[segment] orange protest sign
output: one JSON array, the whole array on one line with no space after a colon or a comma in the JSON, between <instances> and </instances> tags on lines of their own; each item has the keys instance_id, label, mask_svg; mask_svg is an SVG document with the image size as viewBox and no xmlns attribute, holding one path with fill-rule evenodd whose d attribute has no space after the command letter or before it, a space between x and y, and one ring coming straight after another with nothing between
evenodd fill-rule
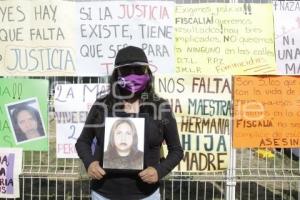
<instances>
[{"instance_id":1,"label":"orange protest sign","mask_svg":"<svg viewBox=\"0 0 300 200\"><path fill-rule=\"evenodd\" d=\"M274 76L236 76L234 79L234 113L233 144L235 148L256 147L279 147L283 148L294 147L300 147L300 77Z\"/></svg>"}]
</instances>

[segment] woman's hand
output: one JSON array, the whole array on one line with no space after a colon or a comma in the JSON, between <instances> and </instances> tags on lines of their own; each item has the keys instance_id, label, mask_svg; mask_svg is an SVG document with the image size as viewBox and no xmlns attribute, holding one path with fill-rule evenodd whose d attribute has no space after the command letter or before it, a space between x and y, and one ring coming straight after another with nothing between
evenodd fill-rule
<instances>
[{"instance_id":1,"label":"woman's hand","mask_svg":"<svg viewBox=\"0 0 300 200\"><path fill-rule=\"evenodd\" d=\"M146 169L139 173L140 178L145 182L149 184L152 184L157 182L158 180L158 175L157 170L153 167L149 166L151 167L147 167Z\"/></svg>"},{"instance_id":2,"label":"woman's hand","mask_svg":"<svg viewBox=\"0 0 300 200\"><path fill-rule=\"evenodd\" d=\"M106 174L104 170L100 167L99 162L100 161L94 161L89 165L88 170L88 174L92 179L96 179L98 180L102 179L105 174Z\"/></svg>"}]
</instances>

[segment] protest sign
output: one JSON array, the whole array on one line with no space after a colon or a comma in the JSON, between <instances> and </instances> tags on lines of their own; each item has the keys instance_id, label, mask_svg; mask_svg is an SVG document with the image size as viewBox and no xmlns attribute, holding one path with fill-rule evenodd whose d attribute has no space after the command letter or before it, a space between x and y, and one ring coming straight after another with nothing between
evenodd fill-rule
<instances>
[{"instance_id":1,"label":"protest sign","mask_svg":"<svg viewBox=\"0 0 300 200\"><path fill-rule=\"evenodd\" d=\"M86 118L91 107L99 96L106 94L108 90L108 84L57 84L55 88L54 104L55 108L56 132L56 154L58 158L78 158L78 156L75 148L75 144L83 128Z\"/></svg>"},{"instance_id":2,"label":"protest sign","mask_svg":"<svg viewBox=\"0 0 300 200\"><path fill-rule=\"evenodd\" d=\"M79 66L85 66L78 69L78 74L89 74L93 76L100 73L106 75L111 73L114 68L114 60L118 50L126 46L131 45L137 46L143 49L147 56L149 61L153 66L153 70L160 73L169 72L173 72L174 65L173 25L174 2L169 1L110 1L108 2L87 2L77 3L77 31L79 34L77 50L79 50L78 61Z\"/></svg>"},{"instance_id":3,"label":"protest sign","mask_svg":"<svg viewBox=\"0 0 300 200\"><path fill-rule=\"evenodd\" d=\"M214 3L208 3L206 4L184 4L176 5L175 12L175 39L176 73L197 73L211 75L215 75L220 74L225 75L230 74L234 75L259 74L276 74L276 69L274 47L274 33L272 9L272 4L253 4L246 3L242 4Z\"/></svg>"},{"instance_id":4,"label":"protest sign","mask_svg":"<svg viewBox=\"0 0 300 200\"><path fill-rule=\"evenodd\" d=\"M176 168L177 171L197 172L204 171L219 171L227 169L231 127L231 80L231 76L217 76L181 75L175 76L156 76L155 81L155 88L159 96L166 98L169 102L177 120L177 124L180 135L181 142L184 150L184 158Z\"/></svg>"},{"instance_id":5,"label":"protest sign","mask_svg":"<svg viewBox=\"0 0 300 200\"><path fill-rule=\"evenodd\" d=\"M0 76L91 76L110 75L114 67L114 60L119 49L130 45L141 47L145 52L154 72L173 72L174 66L173 24L174 2L168 1L108 1L86 2L75 2L54 0L50 1L22 1L12 0L1 2L0 18L2 26L0 30Z\"/></svg>"},{"instance_id":6,"label":"protest sign","mask_svg":"<svg viewBox=\"0 0 300 200\"><path fill-rule=\"evenodd\" d=\"M75 37L74 26L74 6L71 2L61 1L1 1L1 23L2 25L0 37L0 54L2 59L0 59L0 75L11 76L70 76L75 75L76 68L76 52L74 48Z\"/></svg>"},{"instance_id":7,"label":"protest sign","mask_svg":"<svg viewBox=\"0 0 300 200\"><path fill-rule=\"evenodd\" d=\"M300 47L299 49L300 43L300 2L296 1L273 1L274 18L275 34L276 63L279 74L288 74L292 75L295 74L300 74Z\"/></svg>"},{"instance_id":8,"label":"protest sign","mask_svg":"<svg viewBox=\"0 0 300 200\"><path fill-rule=\"evenodd\" d=\"M11 78L1 78L0 81L0 147L20 147L26 150L47 151L48 149L48 107L48 80L17 79Z\"/></svg>"},{"instance_id":9,"label":"protest sign","mask_svg":"<svg viewBox=\"0 0 300 200\"><path fill-rule=\"evenodd\" d=\"M234 79L234 125L233 130L234 134L233 141L234 148L266 147L287 148L300 146L300 133L299 129L300 125L299 119L300 113L300 77L274 76L263 76L259 77L251 76L236 76Z\"/></svg>"},{"instance_id":10,"label":"protest sign","mask_svg":"<svg viewBox=\"0 0 300 200\"><path fill-rule=\"evenodd\" d=\"M22 149L14 148L0 148L0 198L18 198L20 197L19 184L19 176L21 172L22 166Z\"/></svg>"}]
</instances>

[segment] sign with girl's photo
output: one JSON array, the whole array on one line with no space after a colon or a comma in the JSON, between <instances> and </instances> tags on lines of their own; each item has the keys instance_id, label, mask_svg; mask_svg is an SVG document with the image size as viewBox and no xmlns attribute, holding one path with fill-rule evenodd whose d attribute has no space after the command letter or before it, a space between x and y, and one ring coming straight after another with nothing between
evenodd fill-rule
<instances>
[{"instance_id":1,"label":"sign with girl's photo","mask_svg":"<svg viewBox=\"0 0 300 200\"><path fill-rule=\"evenodd\" d=\"M142 170L144 161L144 132L145 118L125 118L111 117L107 117L105 123L105 143L104 147L103 168L109 169L132 170Z\"/></svg>"},{"instance_id":2,"label":"sign with girl's photo","mask_svg":"<svg viewBox=\"0 0 300 200\"><path fill-rule=\"evenodd\" d=\"M47 128L48 126L48 86L49 84L47 80L22 79L18 78L1 78L0 83L0 147L20 147L27 151L48 151L48 145Z\"/></svg>"}]
</instances>

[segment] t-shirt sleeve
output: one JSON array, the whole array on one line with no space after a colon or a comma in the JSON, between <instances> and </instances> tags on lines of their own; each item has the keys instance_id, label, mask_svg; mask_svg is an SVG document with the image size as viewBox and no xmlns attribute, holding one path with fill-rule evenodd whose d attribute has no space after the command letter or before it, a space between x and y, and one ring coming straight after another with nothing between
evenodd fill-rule
<instances>
[{"instance_id":1,"label":"t-shirt sleeve","mask_svg":"<svg viewBox=\"0 0 300 200\"><path fill-rule=\"evenodd\" d=\"M164 102L160 108L162 110L160 110L162 118L163 131L164 139L165 140L167 145L168 151L167 157L157 165L155 167L158 173L159 179L163 178L166 175L170 172L171 172L174 167L180 162L183 157L183 150L180 142L179 137L176 120L171 110L171 109L170 105L166 102Z\"/></svg>"}]
</instances>

